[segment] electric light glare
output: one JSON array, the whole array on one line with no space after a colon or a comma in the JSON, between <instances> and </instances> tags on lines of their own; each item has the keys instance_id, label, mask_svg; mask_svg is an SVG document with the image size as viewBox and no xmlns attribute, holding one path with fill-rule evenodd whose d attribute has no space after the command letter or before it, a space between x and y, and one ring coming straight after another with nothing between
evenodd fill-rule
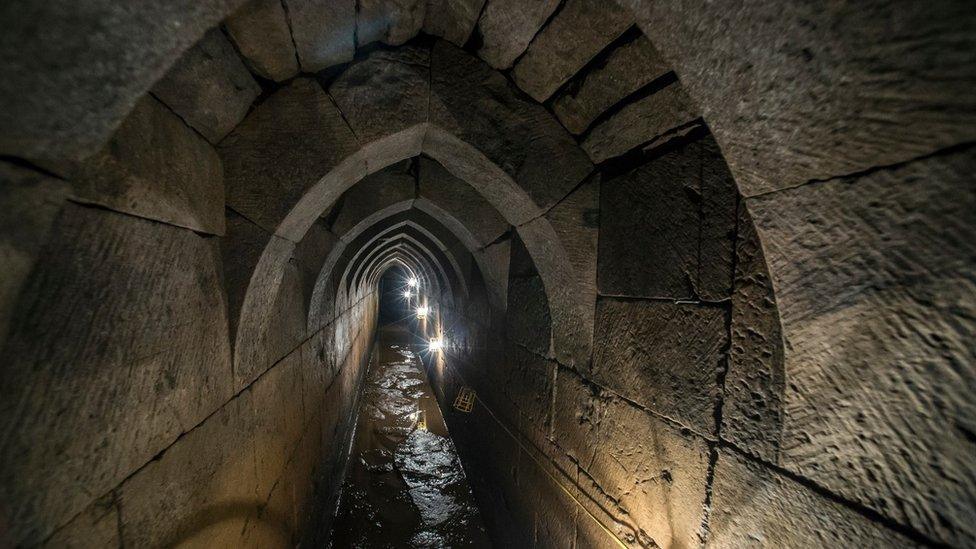
<instances>
[{"instance_id":1,"label":"electric light glare","mask_svg":"<svg viewBox=\"0 0 976 549\"><path fill-rule=\"evenodd\" d=\"M411 287L415 287L418 285L418 281L415 277L411 277L408 281L408 285Z\"/></svg>"},{"instance_id":2,"label":"electric light glare","mask_svg":"<svg viewBox=\"0 0 976 549\"><path fill-rule=\"evenodd\" d=\"M408 299L412 297L412 292L408 290L407 290L403 292L403 296Z\"/></svg>"},{"instance_id":3,"label":"electric light glare","mask_svg":"<svg viewBox=\"0 0 976 549\"><path fill-rule=\"evenodd\" d=\"M429 308L426 306L421 306L416 309L416 314L418 318L426 318L429 312Z\"/></svg>"},{"instance_id":4,"label":"electric light glare","mask_svg":"<svg viewBox=\"0 0 976 549\"><path fill-rule=\"evenodd\" d=\"M431 338L429 341L429 351L437 351L443 349L444 345L444 342L442 338Z\"/></svg>"}]
</instances>

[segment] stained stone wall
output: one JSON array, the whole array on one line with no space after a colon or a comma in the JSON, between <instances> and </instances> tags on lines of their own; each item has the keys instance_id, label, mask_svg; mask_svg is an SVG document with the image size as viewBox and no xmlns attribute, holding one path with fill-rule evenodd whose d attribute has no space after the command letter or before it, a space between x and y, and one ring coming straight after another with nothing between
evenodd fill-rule
<instances>
[{"instance_id":1,"label":"stained stone wall","mask_svg":"<svg viewBox=\"0 0 976 549\"><path fill-rule=\"evenodd\" d=\"M446 336L448 348L424 359L492 536L502 546L903 546L974 545L976 357L971 344L976 309L972 63L976 12L959 0L923 4L894 0L825 6L805 2L729 4L634 0L513 1L213 0L135 8L111 2L10 2L0 7L0 268L0 545L159 546L183 542L264 547L326 541L376 317L375 280L392 264L417 272L435 311L417 334ZM450 407L461 386L480 396L470 414Z\"/></svg>"}]
</instances>

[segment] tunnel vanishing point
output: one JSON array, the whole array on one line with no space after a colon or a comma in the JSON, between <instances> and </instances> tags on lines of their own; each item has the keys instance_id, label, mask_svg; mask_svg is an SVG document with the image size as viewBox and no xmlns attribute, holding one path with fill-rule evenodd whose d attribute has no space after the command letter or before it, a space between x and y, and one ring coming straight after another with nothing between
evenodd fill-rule
<instances>
[{"instance_id":1,"label":"tunnel vanishing point","mask_svg":"<svg viewBox=\"0 0 976 549\"><path fill-rule=\"evenodd\" d=\"M331 538L378 325L381 279L395 269L417 279L411 305L425 313L403 321L446 422L489 538L495 547L976 547L976 8L964 0L773 1L637 0L3 0L0 14L0 547L327 547Z\"/></svg>"}]
</instances>

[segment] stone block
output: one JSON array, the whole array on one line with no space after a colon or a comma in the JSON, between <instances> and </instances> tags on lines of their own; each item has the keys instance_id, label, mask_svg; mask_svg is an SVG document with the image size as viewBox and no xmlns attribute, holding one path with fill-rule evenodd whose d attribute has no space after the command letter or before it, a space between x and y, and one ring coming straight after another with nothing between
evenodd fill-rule
<instances>
[{"instance_id":1,"label":"stone block","mask_svg":"<svg viewBox=\"0 0 976 549\"><path fill-rule=\"evenodd\" d=\"M976 469L971 458L976 411L969 403L976 388L976 360L970 335L976 331L976 283L971 266L976 253L976 225L971 212L976 211L976 189L970 184L975 167L971 148L863 175L798 187L746 201L764 248L781 321L785 346L784 426L780 463L790 470L947 544L962 545L976 543L976 527L970 518L976 505Z\"/></svg>"},{"instance_id":2,"label":"stone block","mask_svg":"<svg viewBox=\"0 0 976 549\"><path fill-rule=\"evenodd\" d=\"M506 318L506 335L509 341L520 344L533 351L544 356L548 356L552 345L550 312L545 289L541 278L537 276L531 277L510 277L508 287L508 302Z\"/></svg>"},{"instance_id":3,"label":"stone block","mask_svg":"<svg viewBox=\"0 0 976 549\"><path fill-rule=\"evenodd\" d=\"M0 268L4 273L0 286L0 349L5 338L9 321L14 312L21 289L49 237L50 230L70 193L69 183L5 162L0 162L0 209L4 214L0 219Z\"/></svg>"},{"instance_id":4,"label":"stone block","mask_svg":"<svg viewBox=\"0 0 976 549\"><path fill-rule=\"evenodd\" d=\"M39 160L80 160L97 152L145 93L188 48L197 42L206 30L215 26L245 0L181 0L142 6L138 10L115 0L94 0L83 2L60 0L38 4L32 0L13 0L5 3L0 32L0 49L5 75L0 85L0 127L5 128L0 138L0 154Z\"/></svg>"},{"instance_id":5,"label":"stone block","mask_svg":"<svg viewBox=\"0 0 976 549\"><path fill-rule=\"evenodd\" d=\"M634 12L639 24L676 70L723 149L745 197L903 161L976 139L976 97L971 92L976 75L971 53L976 47L976 15L966 2L944 2L935 7L924 3L875 0L830 7L811 4L750 3L731 7L723 3L696 4L674 0L663 2L621 1Z\"/></svg>"},{"instance_id":6,"label":"stone block","mask_svg":"<svg viewBox=\"0 0 976 549\"><path fill-rule=\"evenodd\" d=\"M438 36L460 47L464 46L472 32L476 24L486 0L427 0L427 8L422 30L426 33L434 36Z\"/></svg>"},{"instance_id":7,"label":"stone block","mask_svg":"<svg viewBox=\"0 0 976 549\"><path fill-rule=\"evenodd\" d=\"M376 50L365 59L350 66L329 86L329 92L360 142L364 144L427 121L430 84L430 49L422 47L407 46L394 50Z\"/></svg>"},{"instance_id":8,"label":"stone block","mask_svg":"<svg viewBox=\"0 0 976 549\"><path fill-rule=\"evenodd\" d=\"M599 116L628 96L670 72L671 68L663 59L646 36L639 34L635 39L620 45L606 56L604 62L590 68L579 80L563 93L557 96L552 104L553 112L566 128L575 135L583 134Z\"/></svg>"},{"instance_id":9,"label":"stone block","mask_svg":"<svg viewBox=\"0 0 976 549\"><path fill-rule=\"evenodd\" d=\"M293 259L298 267L302 278L302 288L303 302L308 304L312 298L314 287L326 259L338 242L338 238L328 230L325 220L320 218L309 229L301 241L296 245Z\"/></svg>"},{"instance_id":10,"label":"stone block","mask_svg":"<svg viewBox=\"0 0 976 549\"><path fill-rule=\"evenodd\" d=\"M252 429L246 422L250 405L250 392L245 391L239 397L233 398L196 428L188 432L156 459L149 462L119 487L119 502L122 524L123 545L133 547L192 545L240 546L245 524L258 517L266 499L258 495Z\"/></svg>"},{"instance_id":11,"label":"stone block","mask_svg":"<svg viewBox=\"0 0 976 549\"><path fill-rule=\"evenodd\" d=\"M600 222L599 285L601 293L607 295L685 299L698 298L710 301L726 300L731 292L733 246L736 222L737 192L713 140L707 136L671 151L621 176L602 184Z\"/></svg>"},{"instance_id":12,"label":"stone block","mask_svg":"<svg viewBox=\"0 0 976 549\"><path fill-rule=\"evenodd\" d=\"M220 143L219 152L224 164L228 206L273 234L280 223L305 192L358 147L355 137L329 97L313 79L299 78L269 97L259 105Z\"/></svg>"},{"instance_id":13,"label":"stone block","mask_svg":"<svg viewBox=\"0 0 976 549\"><path fill-rule=\"evenodd\" d=\"M594 163L599 163L622 155L632 150L640 148L647 150L662 146L675 137L682 135L684 130L695 122L700 116L690 99L685 93L677 81L629 104L592 128L586 135L581 145Z\"/></svg>"},{"instance_id":14,"label":"stone block","mask_svg":"<svg viewBox=\"0 0 976 549\"><path fill-rule=\"evenodd\" d=\"M507 302L509 267L511 240L506 239L488 246L485 249L474 253L481 255L479 263L489 291L494 296L493 303L502 305L503 310L507 308Z\"/></svg>"},{"instance_id":15,"label":"stone block","mask_svg":"<svg viewBox=\"0 0 976 549\"><path fill-rule=\"evenodd\" d=\"M363 46L376 41L381 41L390 45L401 45L418 34L424 22L427 0L358 0L356 16L357 46Z\"/></svg>"},{"instance_id":16,"label":"stone block","mask_svg":"<svg viewBox=\"0 0 976 549\"><path fill-rule=\"evenodd\" d=\"M52 549L81 549L94 547L105 548L120 548L118 511L115 501L114 495L110 494L96 500L66 525L61 528L43 543L42 547Z\"/></svg>"},{"instance_id":17,"label":"stone block","mask_svg":"<svg viewBox=\"0 0 976 549\"><path fill-rule=\"evenodd\" d=\"M4 520L13 543L35 544L89 505L96 495L104 494L216 409L231 395L227 325L216 242L191 231L94 208L67 204L51 232L60 236L46 246L25 286L3 351L0 411L4 444L0 458L0 492L7 503Z\"/></svg>"},{"instance_id":18,"label":"stone block","mask_svg":"<svg viewBox=\"0 0 976 549\"><path fill-rule=\"evenodd\" d=\"M428 199L460 222L475 238L480 246L486 246L494 241L508 230L509 225L501 215L469 184L455 177L437 162L423 155L419 160L419 196Z\"/></svg>"},{"instance_id":19,"label":"stone block","mask_svg":"<svg viewBox=\"0 0 976 549\"><path fill-rule=\"evenodd\" d=\"M728 314L724 307L654 301L602 299L597 301L592 372L594 381L648 408L654 412L707 436L714 434L714 407L721 389L718 385L719 374L725 367L725 353L728 345L727 320Z\"/></svg>"},{"instance_id":20,"label":"stone block","mask_svg":"<svg viewBox=\"0 0 976 549\"><path fill-rule=\"evenodd\" d=\"M355 53L356 17L356 0L287 0L288 14L291 25L292 33L302 70L306 72L316 72L335 65L352 61Z\"/></svg>"},{"instance_id":21,"label":"stone block","mask_svg":"<svg viewBox=\"0 0 976 549\"><path fill-rule=\"evenodd\" d=\"M478 22L478 30L482 42L477 55L496 69L502 70L511 67L514 62L526 49L550 16L559 7L559 0L542 0L527 5L519 0L492 0L487 2Z\"/></svg>"},{"instance_id":22,"label":"stone block","mask_svg":"<svg viewBox=\"0 0 976 549\"><path fill-rule=\"evenodd\" d=\"M783 393L785 386L783 337L772 282L767 269L765 255L751 218L744 205L740 208L736 250L735 290L731 299L731 341L728 370L725 383L722 425L722 437L734 443L740 448L771 463L777 463L782 433Z\"/></svg>"},{"instance_id":23,"label":"stone block","mask_svg":"<svg viewBox=\"0 0 976 549\"><path fill-rule=\"evenodd\" d=\"M280 82L293 77L299 73L298 60L289 25L281 0L252 0L224 21L228 33L252 71L264 78Z\"/></svg>"},{"instance_id":24,"label":"stone block","mask_svg":"<svg viewBox=\"0 0 976 549\"><path fill-rule=\"evenodd\" d=\"M160 81L156 83L152 91L154 95L167 105L187 123L212 143L217 143L240 122L261 90L248 71L232 45L219 29L212 29L192 48L186 52Z\"/></svg>"},{"instance_id":25,"label":"stone block","mask_svg":"<svg viewBox=\"0 0 976 549\"><path fill-rule=\"evenodd\" d=\"M349 231L372 214L399 203L413 199L415 195L415 178L413 174L411 161L407 159L366 177L343 194L330 229L332 233L342 238Z\"/></svg>"},{"instance_id":26,"label":"stone block","mask_svg":"<svg viewBox=\"0 0 976 549\"><path fill-rule=\"evenodd\" d=\"M826 498L788 478L728 451L721 451L716 466L708 538L709 545L724 547L915 547L916 543L846 507Z\"/></svg>"},{"instance_id":27,"label":"stone block","mask_svg":"<svg viewBox=\"0 0 976 549\"><path fill-rule=\"evenodd\" d=\"M580 293L576 298L588 313L585 325L592 327L594 310L597 294L597 274L599 227L600 175L595 175L549 211L546 217L566 251L574 274L579 282ZM591 332L585 337L592 338Z\"/></svg>"},{"instance_id":28,"label":"stone block","mask_svg":"<svg viewBox=\"0 0 976 549\"><path fill-rule=\"evenodd\" d=\"M629 12L615 3L598 0L567 0L555 15L533 40L524 54L519 59L512 72L513 79L519 87L539 102L544 102L562 85L633 24L633 17Z\"/></svg>"},{"instance_id":29,"label":"stone block","mask_svg":"<svg viewBox=\"0 0 976 549\"><path fill-rule=\"evenodd\" d=\"M504 380L501 386L506 397L517 414L510 414L516 418L515 427L530 441L540 449L544 449L551 433L556 363L518 345L509 343L506 348L506 358L501 376Z\"/></svg>"},{"instance_id":30,"label":"stone block","mask_svg":"<svg viewBox=\"0 0 976 549\"><path fill-rule=\"evenodd\" d=\"M115 210L207 233L220 235L224 233L223 212L224 193L221 161L214 149L160 102L149 94L141 98L105 147L101 151L82 162L65 165L63 172L73 183L74 195L81 201L94 203Z\"/></svg>"},{"instance_id":31,"label":"stone block","mask_svg":"<svg viewBox=\"0 0 976 549\"><path fill-rule=\"evenodd\" d=\"M463 51L441 40L432 51L430 122L474 147L514 179L540 208L545 209L556 203L580 183L592 170L592 164L570 136L542 106L521 97L513 89L505 77ZM485 12L496 4L491 2Z\"/></svg>"},{"instance_id":32,"label":"stone block","mask_svg":"<svg viewBox=\"0 0 976 549\"><path fill-rule=\"evenodd\" d=\"M645 411L586 382L571 370L559 369L554 422L555 442L579 463L579 487L586 494L578 499L620 540L642 547L689 547L698 545L706 492L709 449L702 439L678 431L669 423L653 417ZM578 531L590 544L607 538L603 529L590 524Z\"/></svg>"}]
</instances>

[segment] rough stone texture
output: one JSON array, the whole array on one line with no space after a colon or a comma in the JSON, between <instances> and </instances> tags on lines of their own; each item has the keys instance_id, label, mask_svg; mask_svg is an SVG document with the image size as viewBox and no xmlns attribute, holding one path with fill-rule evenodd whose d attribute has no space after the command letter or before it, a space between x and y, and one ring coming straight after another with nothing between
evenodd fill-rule
<instances>
[{"instance_id":1,"label":"rough stone texture","mask_svg":"<svg viewBox=\"0 0 976 549\"><path fill-rule=\"evenodd\" d=\"M545 289L542 280L538 275L525 277L518 277L511 270L508 286L508 302L506 320L506 336L509 341L518 343L533 351L544 356L549 356L551 345L551 317Z\"/></svg>"},{"instance_id":2,"label":"rough stone texture","mask_svg":"<svg viewBox=\"0 0 976 549\"><path fill-rule=\"evenodd\" d=\"M330 229L332 233L342 238L351 229L357 225L371 214L396 204L413 199L415 195L415 178L411 172L412 162L408 160L399 163L366 177L343 194Z\"/></svg>"},{"instance_id":3,"label":"rough stone texture","mask_svg":"<svg viewBox=\"0 0 976 549\"><path fill-rule=\"evenodd\" d=\"M204 35L201 41L183 55L163 78L153 88L152 93L170 107L190 125L212 143L217 143L243 118L251 104L261 91L229 41L219 29L213 29Z\"/></svg>"},{"instance_id":4,"label":"rough stone texture","mask_svg":"<svg viewBox=\"0 0 976 549\"><path fill-rule=\"evenodd\" d=\"M841 505L834 502L775 472L750 462L731 452L722 451L717 462L713 487L712 511L709 518L709 546L722 547L914 547L916 543Z\"/></svg>"},{"instance_id":5,"label":"rough stone texture","mask_svg":"<svg viewBox=\"0 0 976 549\"><path fill-rule=\"evenodd\" d=\"M495 303L503 304L502 310L507 309L507 302L510 256L511 252L511 240L506 239L488 246L482 251L477 252L483 258L479 264L484 270L483 274L489 291L495 294Z\"/></svg>"},{"instance_id":6,"label":"rough stone texture","mask_svg":"<svg viewBox=\"0 0 976 549\"><path fill-rule=\"evenodd\" d=\"M119 211L212 234L223 234L223 185L220 159L212 147L151 95L146 95L138 103L102 150L83 162L63 164L64 172L73 183L74 194L79 200L97 204Z\"/></svg>"},{"instance_id":7,"label":"rough stone texture","mask_svg":"<svg viewBox=\"0 0 976 549\"><path fill-rule=\"evenodd\" d=\"M765 255L749 214L743 204L739 212L736 252L735 290L732 295L731 340L728 372L726 376L722 422L722 437L767 462L777 463L782 433L783 393L785 388L783 340L773 287L766 265Z\"/></svg>"},{"instance_id":8,"label":"rough stone texture","mask_svg":"<svg viewBox=\"0 0 976 549\"><path fill-rule=\"evenodd\" d=\"M379 50L347 69L329 88L329 92L359 139L364 144L427 121L430 84L430 51L426 48L409 46L392 51Z\"/></svg>"},{"instance_id":9,"label":"rough stone texture","mask_svg":"<svg viewBox=\"0 0 976 549\"><path fill-rule=\"evenodd\" d=\"M966 2L940 2L937 6L902 0L881 0L829 6L806 2L785 6L779 3L753 3L730 6L724 3L695 4L679 1L620 0L633 9L640 25L674 68L722 146L741 189L746 196L898 162L976 138L976 97L970 92L976 81L976 64L971 63L976 41L976 14Z\"/></svg>"},{"instance_id":10,"label":"rough stone texture","mask_svg":"<svg viewBox=\"0 0 976 549\"><path fill-rule=\"evenodd\" d=\"M302 275L303 303L309 303L313 294L314 286L327 257L338 242L338 238L328 230L324 220L320 219L313 224L302 240L296 247L293 257Z\"/></svg>"},{"instance_id":11,"label":"rough stone texture","mask_svg":"<svg viewBox=\"0 0 976 549\"><path fill-rule=\"evenodd\" d=\"M95 501L64 527L57 531L43 543L42 547L53 549L79 549L95 547L106 548L120 547L118 511L113 493Z\"/></svg>"},{"instance_id":12,"label":"rough stone texture","mask_svg":"<svg viewBox=\"0 0 976 549\"><path fill-rule=\"evenodd\" d=\"M709 447L698 438L681 434L667 423L628 403L584 382L573 372L561 369L558 378L554 423L554 440L579 466L579 488L587 495L579 499L621 540L629 540L631 545L642 547L693 547L699 545L698 535L702 520ZM595 541L593 527L580 530L591 547ZM605 539L606 534L600 532L598 539Z\"/></svg>"},{"instance_id":13,"label":"rough stone texture","mask_svg":"<svg viewBox=\"0 0 976 549\"><path fill-rule=\"evenodd\" d=\"M422 30L426 33L435 36L439 36L460 47L466 43L474 28L486 0L427 0L427 8Z\"/></svg>"},{"instance_id":14,"label":"rough stone texture","mask_svg":"<svg viewBox=\"0 0 976 549\"><path fill-rule=\"evenodd\" d=\"M262 252L272 237L268 232L228 207L226 214L227 235L219 241L223 265L223 280L228 303L228 318L231 336L236 334L246 293Z\"/></svg>"},{"instance_id":15,"label":"rough stone texture","mask_svg":"<svg viewBox=\"0 0 976 549\"><path fill-rule=\"evenodd\" d=\"M590 173L592 165L570 136L542 106L518 97L503 76L461 50L441 40L433 49L431 63L431 84L430 121L473 146L512 177L540 207L546 208L561 199Z\"/></svg>"},{"instance_id":16,"label":"rough stone texture","mask_svg":"<svg viewBox=\"0 0 976 549\"><path fill-rule=\"evenodd\" d=\"M718 376L724 367L726 348L728 344L727 313L723 307L650 301L620 301L612 299L601 299L597 301L592 376L595 381L663 416L705 435L712 435L714 431L714 405L719 396Z\"/></svg>"},{"instance_id":17,"label":"rough stone texture","mask_svg":"<svg viewBox=\"0 0 976 549\"><path fill-rule=\"evenodd\" d=\"M428 199L462 223L466 229L470 231L477 240L480 246L487 246L507 231L510 226L501 216L478 192L467 183L455 177L434 160L422 156L419 160L419 196Z\"/></svg>"},{"instance_id":18,"label":"rough stone texture","mask_svg":"<svg viewBox=\"0 0 976 549\"><path fill-rule=\"evenodd\" d=\"M98 151L140 98L184 51L240 4L243 0L182 0L143 6L134 10L132 5L111 0L93 0L84 2L61 0L39 3L29 0L11 0L3 3L0 13L0 61L4 74L0 89L0 127L4 128L0 140L0 153L17 157L48 160L84 158Z\"/></svg>"},{"instance_id":19,"label":"rough stone texture","mask_svg":"<svg viewBox=\"0 0 976 549\"><path fill-rule=\"evenodd\" d=\"M228 33L252 71L263 77L280 82L296 75L299 71L298 61L287 18L281 0L252 0L223 22Z\"/></svg>"},{"instance_id":20,"label":"rough stone texture","mask_svg":"<svg viewBox=\"0 0 976 549\"><path fill-rule=\"evenodd\" d=\"M26 284L4 350L0 405L3 428L0 484L13 543L34 544L67 521L215 409L230 393L226 317L215 242L186 230L102 210L68 204L51 232L60 236L48 245Z\"/></svg>"},{"instance_id":21,"label":"rough stone texture","mask_svg":"<svg viewBox=\"0 0 976 549\"><path fill-rule=\"evenodd\" d=\"M733 182L713 140L708 136L674 149L618 178L603 183L601 191L599 270L599 287L602 294L607 295L686 299L722 300L728 297L731 291L733 246L736 221L736 193Z\"/></svg>"},{"instance_id":22,"label":"rough stone texture","mask_svg":"<svg viewBox=\"0 0 976 549\"><path fill-rule=\"evenodd\" d=\"M615 3L602 0L566 0L562 7L545 28L541 30L515 66L512 72L513 79L521 89L538 101L543 102L609 44L633 24L632 14Z\"/></svg>"},{"instance_id":23,"label":"rough stone texture","mask_svg":"<svg viewBox=\"0 0 976 549\"><path fill-rule=\"evenodd\" d=\"M0 282L0 351L6 336L8 324L13 313L20 292L48 238L50 230L63 206L70 190L69 183L0 161L0 211L5 212L0 219L0 269L4 274Z\"/></svg>"},{"instance_id":24,"label":"rough stone texture","mask_svg":"<svg viewBox=\"0 0 976 549\"><path fill-rule=\"evenodd\" d=\"M783 446L780 461L784 466L900 522L908 523L933 538L959 546L976 542L971 510L976 506L976 470L971 459L976 412L970 403L976 387L976 358L970 335L976 332L976 282L972 269L976 239L976 191L970 182L975 169L971 148L852 178L839 179L783 191L746 201L763 243L776 294L787 351Z\"/></svg>"},{"instance_id":25,"label":"rough stone texture","mask_svg":"<svg viewBox=\"0 0 976 549\"><path fill-rule=\"evenodd\" d=\"M528 4L520 0L488 0L478 23L478 30L481 40L478 56L496 69L505 69L511 67L513 63L526 49L539 30L559 5L559 0L542 0Z\"/></svg>"},{"instance_id":26,"label":"rough stone texture","mask_svg":"<svg viewBox=\"0 0 976 549\"><path fill-rule=\"evenodd\" d=\"M500 385L503 394L508 398L511 408L515 413L512 423L540 448L550 434L552 426L552 411L556 364L517 344L509 343L506 349L506 359L504 367L499 369L503 379Z\"/></svg>"},{"instance_id":27,"label":"rough stone texture","mask_svg":"<svg viewBox=\"0 0 976 549\"><path fill-rule=\"evenodd\" d=\"M583 75L581 80L556 98L552 104L553 112L566 128L575 135L583 134L597 118L626 97L670 72L670 66L665 62L647 37L641 33L636 39L621 45L607 55L600 65L592 67Z\"/></svg>"},{"instance_id":28,"label":"rough stone texture","mask_svg":"<svg viewBox=\"0 0 976 549\"><path fill-rule=\"evenodd\" d=\"M357 0L356 25L358 47L377 41L392 45L401 45L418 34L424 22L427 0Z\"/></svg>"},{"instance_id":29,"label":"rough stone texture","mask_svg":"<svg viewBox=\"0 0 976 549\"><path fill-rule=\"evenodd\" d=\"M593 322L592 318L597 294L597 263L598 259L600 175L595 175L550 210L546 215L561 243L565 248L574 273L579 281L581 293L577 298L586 308L588 315L586 325L592 326ZM585 336L592 339L592 332Z\"/></svg>"},{"instance_id":30,"label":"rough stone texture","mask_svg":"<svg viewBox=\"0 0 976 549\"><path fill-rule=\"evenodd\" d=\"M592 128L581 145L595 164L621 155L639 147L647 150L661 146L673 138L682 135L682 129L693 123L699 116L698 112L682 89L680 83L675 82L628 105L612 116Z\"/></svg>"},{"instance_id":31,"label":"rough stone texture","mask_svg":"<svg viewBox=\"0 0 976 549\"><path fill-rule=\"evenodd\" d=\"M312 79L299 78L274 94L254 109L220 145L219 150L224 166L228 205L272 234L304 192L358 147L356 140L328 95Z\"/></svg>"},{"instance_id":32,"label":"rough stone texture","mask_svg":"<svg viewBox=\"0 0 976 549\"><path fill-rule=\"evenodd\" d=\"M356 7L356 0L287 0L288 15L301 67L305 72L315 72L332 66L351 61L355 55Z\"/></svg>"}]
</instances>

